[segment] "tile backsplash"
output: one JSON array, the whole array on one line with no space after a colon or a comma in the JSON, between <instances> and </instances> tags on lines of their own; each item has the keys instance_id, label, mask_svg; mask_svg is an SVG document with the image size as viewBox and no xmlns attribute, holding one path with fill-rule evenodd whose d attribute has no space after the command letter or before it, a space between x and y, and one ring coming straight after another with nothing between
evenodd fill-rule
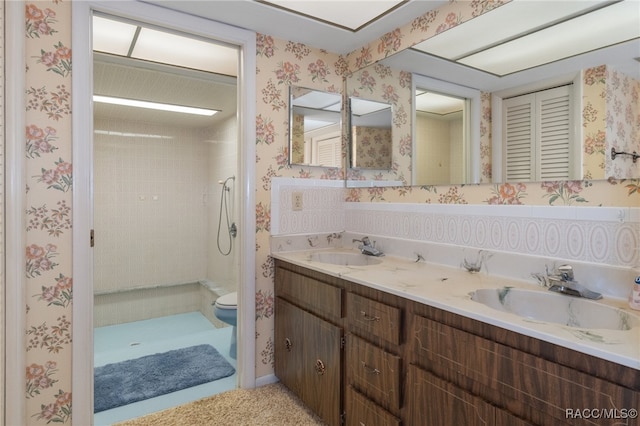
<instances>
[{"instance_id":1,"label":"tile backsplash","mask_svg":"<svg viewBox=\"0 0 640 426\"><path fill-rule=\"evenodd\" d=\"M468 250L485 250L545 258L627 268L640 267L640 208L622 207L522 206L349 202L344 201L346 190L340 181L274 178L272 182L272 236L282 236L296 234L338 233L345 231L350 234L375 236L379 239L386 238L454 246ZM336 244L341 238L333 238L326 242L316 236L309 236L303 244L307 248ZM291 196L296 190L303 193L303 209L297 212L292 209ZM300 249L297 244L279 239L280 249Z\"/></svg>"}]
</instances>

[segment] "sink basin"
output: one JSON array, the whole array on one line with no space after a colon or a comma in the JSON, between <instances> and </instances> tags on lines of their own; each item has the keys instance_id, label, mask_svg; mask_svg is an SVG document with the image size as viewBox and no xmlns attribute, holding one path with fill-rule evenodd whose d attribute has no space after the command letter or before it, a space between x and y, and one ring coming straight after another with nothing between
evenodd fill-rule
<instances>
[{"instance_id":1,"label":"sink basin","mask_svg":"<svg viewBox=\"0 0 640 426\"><path fill-rule=\"evenodd\" d=\"M383 261L376 257L368 256L363 254L356 253L323 252L325 253L312 253L310 260L323 263L346 266L362 266L379 264Z\"/></svg>"},{"instance_id":2,"label":"sink basin","mask_svg":"<svg viewBox=\"0 0 640 426\"><path fill-rule=\"evenodd\" d=\"M565 325L571 327L592 329L628 330L640 326L640 318L624 310L584 299L547 292L504 287L497 289L481 289L471 293L471 300L478 302L497 310L505 312L509 312L528 319Z\"/></svg>"}]
</instances>

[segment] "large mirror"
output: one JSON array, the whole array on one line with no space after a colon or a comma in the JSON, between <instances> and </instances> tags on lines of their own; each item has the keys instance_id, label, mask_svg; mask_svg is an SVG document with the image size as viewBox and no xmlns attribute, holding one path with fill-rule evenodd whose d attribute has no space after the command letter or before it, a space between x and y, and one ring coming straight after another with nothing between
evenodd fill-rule
<instances>
[{"instance_id":1,"label":"large mirror","mask_svg":"<svg viewBox=\"0 0 640 426\"><path fill-rule=\"evenodd\" d=\"M342 129L341 125L342 107L342 96L336 93L332 93L291 85L290 90L289 127L289 163L297 165L332 167L342 167Z\"/></svg>"},{"instance_id":2,"label":"large mirror","mask_svg":"<svg viewBox=\"0 0 640 426\"><path fill-rule=\"evenodd\" d=\"M392 104L357 98L349 97L349 126L350 136L349 163L351 168L357 169L389 170L392 166Z\"/></svg>"},{"instance_id":3,"label":"large mirror","mask_svg":"<svg viewBox=\"0 0 640 426\"><path fill-rule=\"evenodd\" d=\"M412 75L413 88L412 111L413 129L412 133L413 149L412 185L433 185L478 183L480 179L480 91L418 75Z\"/></svg>"},{"instance_id":4,"label":"large mirror","mask_svg":"<svg viewBox=\"0 0 640 426\"><path fill-rule=\"evenodd\" d=\"M395 181L408 185L453 184L468 182L489 182L624 178L638 177L639 169L628 155L611 159L611 147L627 152L640 151L640 141L638 128L640 81L640 64L635 58L640 57L640 28L636 5L630 25L618 20L616 25L628 33L622 41L606 42L583 53L566 54L534 64L527 62L535 53L529 47L514 55L499 54L496 59L505 63L484 72L474 61L462 59L471 42L481 41L474 31L485 35L487 27L474 20L456 26L457 35L448 30L431 38L433 44L406 49L364 69L369 76L380 69L377 88L399 95L394 101L395 111L403 111L408 127L402 124L397 129L398 114L394 113L394 128L399 134L394 143L406 149L394 151L392 173L365 176L375 185ZM474 90L480 94L480 120L470 128L479 132L480 142L462 145L471 150L469 164L462 169L470 170L469 177L449 173L449 180L432 177L421 178L420 153L415 152L416 112L410 108L418 103L419 90L407 95L406 86L409 79L417 80L421 76ZM569 92L565 127L570 135L555 155L563 156L564 170L547 175L541 168L544 163L538 148L521 155L536 161L531 168L517 175L507 169L518 163L509 159L510 142L506 136L507 110L513 99L541 92L536 98L542 99L548 94L543 91L565 86ZM347 93L362 91L364 78L347 78ZM502 37L503 28L494 25L490 37ZM513 2L515 7L533 7L533 2ZM407 164L404 157L409 146L413 147L409 154L415 157ZM556 27L539 18L538 28ZM568 37L566 32L561 38L555 38L554 47ZM461 97L450 92L434 91L455 98ZM577 19L587 15L584 11L571 15ZM437 162L426 166L431 169L446 164ZM414 89L429 89L413 81ZM593 8L609 9L609 2ZM570 8L579 2L566 2ZM502 41L496 41L493 46L500 46ZM537 109L537 100L530 103ZM601 40L592 33L591 39ZM548 43L543 53L550 51ZM538 17L533 11L529 17Z\"/></svg>"}]
</instances>

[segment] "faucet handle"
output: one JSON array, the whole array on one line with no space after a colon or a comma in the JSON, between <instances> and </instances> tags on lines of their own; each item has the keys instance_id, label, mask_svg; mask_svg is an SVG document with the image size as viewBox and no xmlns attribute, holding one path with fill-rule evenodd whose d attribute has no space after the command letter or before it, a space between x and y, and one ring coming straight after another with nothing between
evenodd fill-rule
<instances>
[{"instance_id":1,"label":"faucet handle","mask_svg":"<svg viewBox=\"0 0 640 426\"><path fill-rule=\"evenodd\" d=\"M573 269L571 265L565 264L566 265L562 265L557 268L557 274L561 276L563 280L570 281L574 281L574 274Z\"/></svg>"}]
</instances>

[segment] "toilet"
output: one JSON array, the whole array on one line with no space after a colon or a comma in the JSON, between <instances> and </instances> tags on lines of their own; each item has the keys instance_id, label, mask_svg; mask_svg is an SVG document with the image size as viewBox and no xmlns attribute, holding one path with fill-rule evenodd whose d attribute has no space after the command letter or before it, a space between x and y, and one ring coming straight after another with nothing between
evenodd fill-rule
<instances>
[{"instance_id":1,"label":"toilet","mask_svg":"<svg viewBox=\"0 0 640 426\"><path fill-rule=\"evenodd\" d=\"M233 326L231 340L231 344L229 354L231 358L236 359L237 353L237 292L234 292L227 294L220 297L216 300L213 306L214 315L220 320L225 323Z\"/></svg>"}]
</instances>

